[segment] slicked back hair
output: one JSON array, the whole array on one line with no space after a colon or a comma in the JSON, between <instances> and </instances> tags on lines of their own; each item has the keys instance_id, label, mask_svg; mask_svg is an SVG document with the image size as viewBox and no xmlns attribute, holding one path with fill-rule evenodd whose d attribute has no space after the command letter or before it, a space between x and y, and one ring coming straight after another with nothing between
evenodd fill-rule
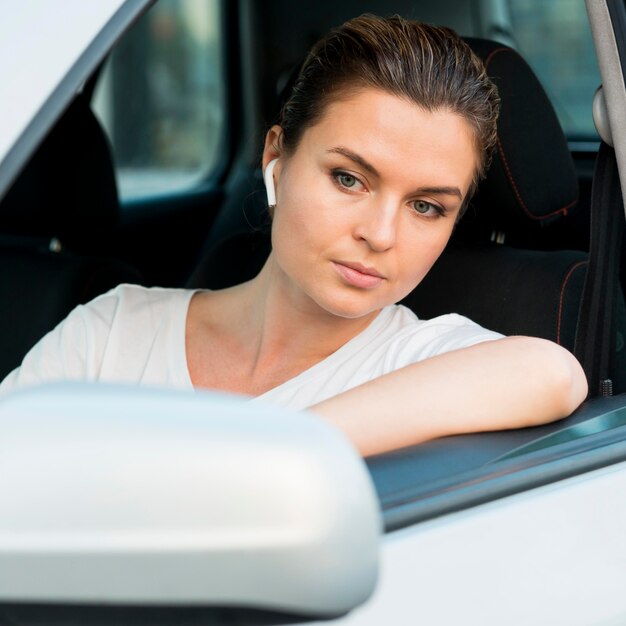
<instances>
[{"instance_id":1,"label":"slicked back hair","mask_svg":"<svg viewBox=\"0 0 626 626\"><path fill-rule=\"evenodd\" d=\"M467 200L471 197L480 179L484 177L496 142L499 99L496 86L489 80L482 62L453 29L433 26L396 16L384 18L366 14L346 22L316 43L309 53L280 112L279 123L283 130L280 147L288 154L295 150L305 130L319 122L330 103L364 88L375 88L405 99L429 111L445 110L457 114L466 120L473 132L478 162Z\"/></svg>"}]
</instances>

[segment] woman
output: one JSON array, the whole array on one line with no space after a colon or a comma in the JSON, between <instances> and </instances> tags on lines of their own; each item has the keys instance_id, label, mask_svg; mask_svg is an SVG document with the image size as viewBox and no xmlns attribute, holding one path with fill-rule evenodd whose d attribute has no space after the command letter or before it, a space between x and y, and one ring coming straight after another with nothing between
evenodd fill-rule
<instances>
[{"instance_id":1,"label":"woman","mask_svg":"<svg viewBox=\"0 0 626 626\"><path fill-rule=\"evenodd\" d=\"M277 124L268 131L263 154L263 166L272 218L272 252L257 278L227 290L203 292L123 286L78 309L35 347L2 385L2 390L54 379L86 379L228 390L299 409L308 408L345 431L365 456L453 433L526 426L567 416L587 396L585 376L573 356L552 342L526 337L503 338L455 314L421 322L409 310L395 304L420 282L442 251L485 169L496 138L497 94L478 59L453 32L393 17L388 20L364 15L343 25L316 45L305 62Z\"/></svg>"}]
</instances>

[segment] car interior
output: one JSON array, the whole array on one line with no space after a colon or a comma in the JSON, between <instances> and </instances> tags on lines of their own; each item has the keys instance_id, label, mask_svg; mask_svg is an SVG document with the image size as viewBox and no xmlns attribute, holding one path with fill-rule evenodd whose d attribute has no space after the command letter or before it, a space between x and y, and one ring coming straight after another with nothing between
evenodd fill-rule
<instances>
[{"instance_id":1,"label":"car interior","mask_svg":"<svg viewBox=\"0 0 626 626\"><path fill-rule=\"evenodd\" d=\"M619 236L611 245L590 247L592 212L592 171L599 138L582 150L573 149L542 83L516 48L514 34L506 30L495 9L506 2L379 0L334 2L305 0L295 7L285 0L221 2L219 29L224 34L225 108L216 163L198 183L181 192L125 198L120 194L111 141L92 109L93 93L103 73L101 66L72 102L0 202L0 288L2 292L0 378L17 366L28 349L76 306L121 283L215 289L243 282L257 273L270 250L269 225L260 169L261 142L290 86L290 79L311 44L333 26L364 12L386 15L394 13L456 29L485 63L488 72L499 88L502 104L497 147L489 172L455 231L451 243L426 279L403 302L423 319L454 311L506 335L531 335L551 339L575 353L590 376L590 398L573 416L557 423L528 429L451 437L367 459L389 530L485 499L485 492L514 493L520 470L538 486L577 470L554 462L575 451L605 447L607 460L621 454L614 445L622 432L626 385L626 308L618 264L598 293L596 265L621 257ZM126 36L145 27L151 8ZM587 364L589 345L593 346L592 366Z\"/></svg>"}]
</instances>

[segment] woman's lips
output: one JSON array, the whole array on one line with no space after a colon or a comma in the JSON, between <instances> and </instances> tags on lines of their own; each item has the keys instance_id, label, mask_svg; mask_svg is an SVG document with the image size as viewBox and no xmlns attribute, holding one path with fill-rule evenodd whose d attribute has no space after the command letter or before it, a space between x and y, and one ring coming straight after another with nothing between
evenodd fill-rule
<instances>
[{"instance_id":1,"label":"woman's lips","mask_svg":"<svg viewBox=\"0 0 626 626\"><path fill-rule=\"evenodd\" d=\"M359 264L351 263L333 262L334 267L343 280L352 286L366 289L370 289L376 287L386 279L372 268L368 268Z\"/></svg>"}]
</instances>

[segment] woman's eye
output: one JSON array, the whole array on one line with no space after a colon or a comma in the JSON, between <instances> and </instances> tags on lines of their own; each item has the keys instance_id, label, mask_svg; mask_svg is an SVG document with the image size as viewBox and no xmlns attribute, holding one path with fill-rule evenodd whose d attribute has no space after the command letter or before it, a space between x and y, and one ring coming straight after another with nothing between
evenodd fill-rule
<instances>
[{"instance_id":1,"label":"woman's eye","mask_svg":"<svg viewBox=\"0 0 626 626\"><path fill-rule=\"evenodd\" d=\"M429 202L422 200L417 200L412 202L413 207L417 213L422 214L420 215L438 216L442 215L444 212L440 207Z\"/></svg>"},{"instance_id":2,"label":"woman's eye","mask_svg":"<svg viewBox=\"0 0 626 626\"><path fill-rule=\"evenodd\" d=\"M354 189L359 187L360 181L356 177L352 175L347 173L337 172L335 174L335 178L339 185L347 189Z\"/></svg>"}]
</instances>

